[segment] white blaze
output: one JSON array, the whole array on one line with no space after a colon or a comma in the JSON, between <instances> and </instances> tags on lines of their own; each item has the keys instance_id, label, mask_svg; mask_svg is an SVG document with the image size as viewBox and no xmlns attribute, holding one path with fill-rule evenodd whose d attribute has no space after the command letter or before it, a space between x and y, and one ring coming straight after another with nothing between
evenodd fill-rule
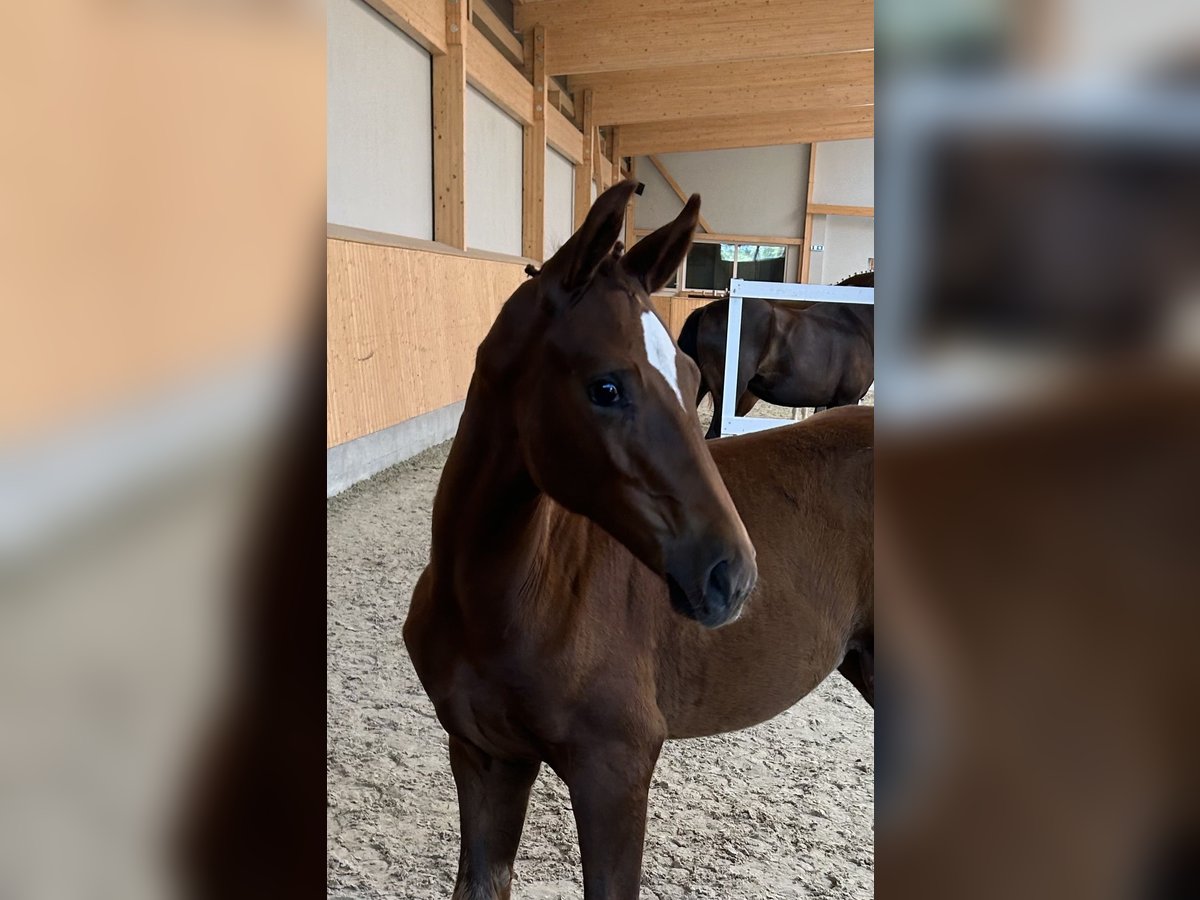
<instances>
[{"instance_id":1,"label":"white blaze","mask_svg":"<svg viewBox=\"0 0 1200 900\"><path fill-rule=\"evenodd\" d=\"M664 378L678 399L681 406L686 409L678 384L677 348L662 323L654 312L649 310L642 313L641 320L643 329L646 354L649 362Z\"/></svg>"}]
</instances>

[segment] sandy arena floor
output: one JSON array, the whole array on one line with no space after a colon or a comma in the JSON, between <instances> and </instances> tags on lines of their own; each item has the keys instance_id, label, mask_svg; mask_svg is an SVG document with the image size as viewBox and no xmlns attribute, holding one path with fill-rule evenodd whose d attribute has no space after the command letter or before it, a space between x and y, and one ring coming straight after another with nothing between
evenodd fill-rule
<instances>
[{"instance_id":1,"label":"sandy arena floor","mask_svg":"<svg viewBox=\"0 0 1200 900\"><path fill-rule=\"evenodd\" d=\"M443 732L415 676L400 637L411 589L427 560L432 499L448 449L447 443L393 468L331 500L328 507L328 809L329 894L330 898L450 898L458 855L457 807ZM795 707L770 722L742 732L666 744L652 785L642 898L868 898L873 896L873 717L870 709L849 684L835 674ZM514 899L581 898L579 854L565 786L545 767L533 792L513 890ZM753 413L791 417L789 411L760 406Z\"/></svg>"}]
</instances>

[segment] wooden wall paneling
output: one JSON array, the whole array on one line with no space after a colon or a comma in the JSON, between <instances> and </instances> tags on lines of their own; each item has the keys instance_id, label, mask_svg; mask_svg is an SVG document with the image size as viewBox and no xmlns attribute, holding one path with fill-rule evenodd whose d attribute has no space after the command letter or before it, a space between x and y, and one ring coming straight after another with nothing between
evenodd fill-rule
<instances>
[{"instance_id":1,"label":"wooden wall paneling","mask_svg":"<svg viewBox=\"0 0 1200 900\"><path fill-rule=\"evenodd\" d=\"M713 302L712 297L694 298L679 294L660 294L650 296L652 305L661 318L673 338L677 338L687 318L694 310Z\"/></svg>"},{"instance_id":2,"label":"wooden wall paneling","mask_svg":"<svg viewBox=\"0 0 1200 900\"><path fill-rule=\"evenodd\" d=\"M475 352L505 301L524 280L523 263L327 239L328 324L327 349L328 446L342 443L464 399L473 370Z\"/></svg>"},{"instance_id":3,"label":"wooden wall paneling","mask_svg":"<svg viewBox=\"0 0 1200 900\"><path fill-rule=\"evenodd\" d=\"M465 113L466 71L465 48L467 17L465 0L445 0L446 53L432 57L434 156L434 236L437 241L462 249L466 246L465 219Z\"/></svg>"},{"instance_id":4,"label":"wooden wall paneling","mask_svg":"<svg viewBox=\"0 0 1200 900\"><path fill-rule=\"evenodd\" d=\"M680 333L687 318L693 311L714 301L714 298L694 298L683 295L671 297L671 318L669 323L672 337L677 338Z\"/></svg>"},{"instance_id":5,"label":"wooden wall paneling","mask_svg":"<svg viewBox=\"0 0 1200 900\"><path fill-rule=\"evenodd\" d=\"M674 296L661 294L655 294L650 296L651 304L663 322L668 331L671 331L672 304L674 300ZM672 331L673 335L677 333Z\"/></svg>"}]
</instances>

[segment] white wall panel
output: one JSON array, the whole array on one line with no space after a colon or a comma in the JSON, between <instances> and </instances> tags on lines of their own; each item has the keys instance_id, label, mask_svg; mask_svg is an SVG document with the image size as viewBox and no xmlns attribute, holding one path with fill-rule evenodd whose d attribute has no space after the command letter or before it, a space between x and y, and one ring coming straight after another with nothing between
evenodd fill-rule
<instances>
[{"instance_id":1,"label":"white wall panel","mask_svg":"<svg viewBox=\"0 0 1200 900\"><path fill-rule=\"evenodd\" d=\"M665 154L658 158L686 193L701 193L702 212L715 231L721 233L796 237L803 235L807 186L809 145L802 144ZM648 185L637 205L637 227L657 228L679 213L683 204L647 158L638 160L638 177Z\"/></svg>"},{"instance_id":2,"label":"white wall panel","mask_svg":"<svg viewBox=\"0 0 1200 900\"><path fill-rule=\"evenodd\" d=\"M827 220L823 282L833 284L851 275L868 270L870 259L874 258L874 218L830 216Z\"/></svg>"},{"instance_id":3,"label":"white wall panel","mask_svg":"<svg viewBox=\"0 0 1200 900\"><path fill-rule=\"evenodd\" d=\"M548 146L546 150L545 174L544 259L548 259L573 234L574 164Z\"/></svg>"},{"instance_id":4,"label":"white wall panel","mask_svg":"<svg viewBox=\"0 0 1200 900\"><path fill-rule=\"evenodd\" d=\"M466 108L466 238L468 247L519 256L522 250L522 227L523 133L521 124L510 117L473 87L468 86Z\"/></svg>"},{"instance_id":5,"label":"white wall panel","mask_svg":"<svg viewBox=\"0 0 1200 900\"><path fill-rule=\"evenodd\" d=\"M820 203L859 206L874 206L874 139L826 142L819 145L815 172L813 202Z\"/></svg>"},{"instance_id":6,"label":"white wall panel","mask_svg":"<svg viewBox=\"0 0 1200 900\"><path fill-rule=\"evenodd\" d=\"M327 0L327 218L332 223L423 239L433 238L431 61L428 53L360 0Z\"/></svg>"}]
</instances>

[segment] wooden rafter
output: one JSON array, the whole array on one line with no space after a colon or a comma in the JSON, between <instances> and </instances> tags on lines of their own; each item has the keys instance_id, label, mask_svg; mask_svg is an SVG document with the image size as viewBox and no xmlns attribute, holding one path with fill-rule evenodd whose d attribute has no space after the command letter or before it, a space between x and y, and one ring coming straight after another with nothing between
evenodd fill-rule
<instances>
[{"instance_id":1,"label":"wooden rafter","mask_svg":"<svg viewBox=\"0 0 1200 900\"><path fill-rule=\"evenodd\" d=\"M712 233L705 233L695 235L695 240L700 242L715 243L767 244L790 246L800 244L804 238L797 237ZM635 235L639 238L651 233L651 230L639 228L635 230Z\"/></svg>"},{"instance_id":2,"label":"wooden rafter","mask_svg":"<svg viewBox=\"0 0 1200 900\"><path fill-rule=\"evenodd\" d=\"M439 54L446 52L446 23L445 0L366 0L370 6L431 53Z\"/></svg>"},{"instance_id":3,"label":"wooden rafter","mask_svg":"<svg viewBox=\"0 0 1200 900\"><path fill-rule=\"evenodd\" d=\"M735 4L722 0L578 0L543 0L515 6L516 26L523 31L538 23L546 27L552 51L546 57L549 75L617 71L656 66L686 66L698 60L733 62L780 58L873 48L873 0L740 0Z\"/></svg>"},{"instance_id":4,"label":"wooden rafter","mask_svg":"<svg viewBox=\"0 0 1200 900\"><path fill-rule=\"evenodd\" d=\"M691 118L701 111L707 116L731 116L753 114L778 114L786 111L839 108L867 105L874 103L874 51L736 63L701 63L694 66L581 76L572 83L579 88L594 91L594 115L600 124L624 124Z\"/></svg>"},{"instance_id":5,"label":"wooden rafter","mask_svg":"<svg viewBox=\"0 0 1200 900\"><path fill-rule=\"evenodd\" d=\"M689 197L657 156L652 154L647 157L651 163L668 184L680 200L686 204ZM698 222L705 232L711 233L713 230L703 214L698 214Z\"/></svg>"},{"instance_id":6,"label":"wooden rafter","mask_svg":"<svg viewBox=\"0 0 1200 900\"><path fill-rule=\"evenodd\" d=\"M511 30L507 28L500 18L484 0L470 3L470 10L473 22L484 30L500 44L503 53L514 65L524 65L524 49L522 43Z\"/></svg>"},{"instance_id":7,"label":"wooden rafter","mask_svg":"<svg viewBox=\"0 0 1200 900\"><path fill-rule=\"evenodd\" d=\"M630 156L663 153L841 140L872 137L874 130L874 106L734 116L708 116L664 122L621 125L623 153Z\"/></svg>"}]
</instances>

